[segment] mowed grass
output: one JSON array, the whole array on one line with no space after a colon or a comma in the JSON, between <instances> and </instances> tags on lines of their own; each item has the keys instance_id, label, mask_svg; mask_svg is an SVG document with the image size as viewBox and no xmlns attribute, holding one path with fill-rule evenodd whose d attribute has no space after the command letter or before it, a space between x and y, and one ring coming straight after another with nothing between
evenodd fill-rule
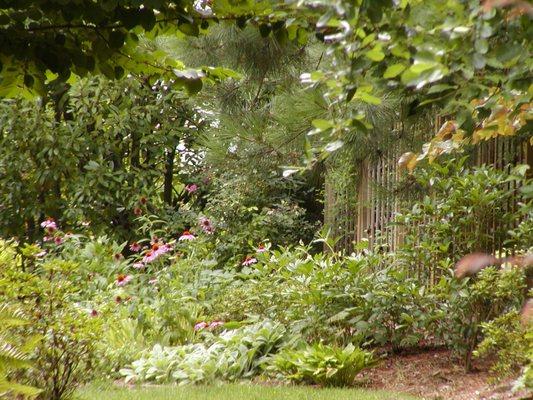
<instances>
[{"instance_id":1,"label":"mowed grass","mask_svg":"<svg viewBox=\"0 0 533 400\"><path fill-rule=\"evenodd\" d=\"M332 389L307 387L283 386L272 387L253 385L228 384L219 386L187 386L183 387L169 386L164 386L137 388L126 388L97 385L92 385L79 390L77 394L79 399L84 400L205 400L413 400L417 398L395 393L352 388L344 389Z\"/></svg>"}]
</instances>

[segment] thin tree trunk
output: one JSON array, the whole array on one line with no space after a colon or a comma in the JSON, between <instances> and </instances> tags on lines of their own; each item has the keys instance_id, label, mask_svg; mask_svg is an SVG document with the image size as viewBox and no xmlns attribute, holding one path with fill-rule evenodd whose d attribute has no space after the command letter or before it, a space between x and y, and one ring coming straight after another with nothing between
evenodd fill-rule
<instances>
[{"instance_id":1,"label":"thin tree trunk","mask_svg":"<svg viewBox=\"0 0 533 400\"><path fill-rule=\"evenodd\" d=\"M173 186L174 161L176 152L176 148L177 147L173 146L169 149L167 149L167 154L165 166L164 183L164 191L163 195L165 203L172 206Z\"/></svg>"}]
</instances>

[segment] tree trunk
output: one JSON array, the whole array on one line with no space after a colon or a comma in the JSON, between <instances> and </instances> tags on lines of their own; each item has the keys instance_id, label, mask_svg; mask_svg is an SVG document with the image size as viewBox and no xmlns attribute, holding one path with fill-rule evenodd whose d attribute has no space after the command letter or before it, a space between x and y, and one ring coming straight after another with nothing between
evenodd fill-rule
<instances>
[{"instance_id":1,"label":"tree trunk","mask_svg":"<svg viewBox=\"0 0 533 400\"><path fill-rule=\"evenodd\" d=\"M172 146L171 148L166 150L166 158L164 180L164 191L163 195L165 203L171 206L172 205L173 185L174 161L175 156L176 152L176 147Z\"/></svg>"}]
</instances>

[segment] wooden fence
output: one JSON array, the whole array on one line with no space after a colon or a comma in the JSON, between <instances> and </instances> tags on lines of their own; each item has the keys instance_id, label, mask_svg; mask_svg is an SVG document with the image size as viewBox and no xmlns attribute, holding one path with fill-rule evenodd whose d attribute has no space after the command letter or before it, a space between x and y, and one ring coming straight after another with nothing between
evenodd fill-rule
<instances>
[{"instance_id":1,"label":"wooden fence","mask_svg":"<svg viewBox=\"0 0 533 400\"><path fill-rule=\"evenodd\" d=\"M333 235L339 238L336 250L344 250L349 253L353 251L355 244L367 240L369 247L374 246L376 238L391 251L397 250L403 239L402 228L391 224L400 207L400 201L395 194L395 188L399 180L401 172L398 165L398 159L406 149L400 141L392 144L381 151L379 157L369 158L357 162L359 173L353 176L352 186L345 187L340 191L335 189L335 185L326 176L325 195L325 223ZM528 143L520 142L512 137L498 137L477 145L472 157L472 164L477 165L491 165L500 169L509 168L508 165L527 164L532 165L533 157L532 147ZM442 118L435 118L431 124L428 139L439 129L443 122ZM495 239L490 250L497 251L502 248L502 243ZM510 200L506 207L512 209L517 207L516 201ZM493 231L498 221L493 220L492 226L486 226L488 231ZM510 182L509 190L517 189ZM391 129L400 129L397 125ZM410 200L404 198L403 202ZM412 129L418 129L415 125Z\"/></svg>"}]
</instances>

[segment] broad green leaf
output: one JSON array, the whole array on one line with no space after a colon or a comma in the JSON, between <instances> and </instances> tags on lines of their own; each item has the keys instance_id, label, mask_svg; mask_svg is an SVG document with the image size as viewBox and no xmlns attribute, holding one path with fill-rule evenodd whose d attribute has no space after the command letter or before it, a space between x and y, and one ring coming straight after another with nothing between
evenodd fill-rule
<instances>
[{"instance_id":1,"label":"broad green leaf","mask_svg":"<svg viewBox=\"0 0 533 400\"><path fill-rule=\"evenodd\" d=\"M355 98L357 98L369 104L376 105L382 104L381 103L381 99L372 95L366 91L362 91L358 90L355 95Z\"/></svg>"},{"instance_id":2,"label":"broad green leaf","mask_svg":"<svg viewBox=\"0 0 533 400\"><path fill-rule=\"evenodd\" d=\"M385 57L385 55L382 50L382 46L377 44L374 48L369 51L365 52L365 56L371 60L377 62L382 61Z\"/></svg>"},{"instance_id":3,"label":"broad green leaf","mask_svg":"<svg viewBox=\"0 0 533 400\"><path fill-rule=\"evenodd\" d=\"M333 127L334 127L334 123L328 120L322 119L316 119L312 121L312 125L316 128L324 131Z\"/></svg>"},{"instance_id":4,"label":"broad green leaf","mask_svg":"<svg viewBox=\"0 0 533 400\"><path fill-rule=\"evenodd\" d=\"M388 79L393 78L397 76L405 70L406 66L402 64L395 64L388 67L383 75L383 78Z\"/></svg>"}]
</instances>

